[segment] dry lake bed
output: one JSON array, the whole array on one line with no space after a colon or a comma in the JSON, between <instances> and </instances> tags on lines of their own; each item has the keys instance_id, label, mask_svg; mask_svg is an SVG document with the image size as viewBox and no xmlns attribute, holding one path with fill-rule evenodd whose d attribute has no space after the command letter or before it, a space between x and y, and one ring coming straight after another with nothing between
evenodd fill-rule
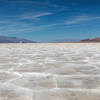
<instances>
[{"instance_id":1,"label":"dry lake bed","mask_svg":"<svg viewBox=\"0 0 100 100\"><path fill-rule=\"evenodd\" d=\"M63 43L59 44L55 43L48 43L42 44L36 43L37 44L32 43L34 44L0 44L0 100L100 100L100 44L98 43L89 43L91 44L85 43Z\"/></svg>"}]
</instances>

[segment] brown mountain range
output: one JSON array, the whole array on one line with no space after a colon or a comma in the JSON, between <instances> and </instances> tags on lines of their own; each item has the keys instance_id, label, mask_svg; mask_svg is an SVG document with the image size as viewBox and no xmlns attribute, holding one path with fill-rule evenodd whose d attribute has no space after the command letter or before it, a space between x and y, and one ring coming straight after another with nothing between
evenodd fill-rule
<instances>
[{"instance_id":1,"label":"brown mountain range","mask_svg":"<svg viewBox=\"0 0 100 100\"><path fill-rule=\"evenodd\" d=\"M87 43L91 42L89 43L94 42L100 42L100 37L97 38L89 39L80 40L82 41L79 42L89 42Z\"/></svg>"}]
</instances>

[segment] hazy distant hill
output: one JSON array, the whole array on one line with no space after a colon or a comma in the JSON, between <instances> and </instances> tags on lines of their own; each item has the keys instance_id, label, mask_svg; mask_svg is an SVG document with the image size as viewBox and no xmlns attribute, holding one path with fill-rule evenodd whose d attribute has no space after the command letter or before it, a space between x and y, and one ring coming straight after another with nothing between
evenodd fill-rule
<instances>
[{"instance_id":1,"label":"hazy distant hill","mask_svg":"<svg viewBox=\"0 0 100 100\"><path fill-rule=\"evenodd\" d=\"M79 42L100 42L100 37L97 38L89 39L80 40L82 41Z\"/></svg>"},{"instance_id":2,"label":"hazy distant hill","mask_svg":"<svg viewBox=\"0 0 100 100\"><path fill-rule=\"evenodd\" d=\"M52 41L54 43L64 43L73 42L77 42L81 40L79 39L60 39Z\"/></svg>"},{"instance_id":3,"label":"hazy distant hill","mask_svg":"<svg viewBox=\"0 0 100 100\"><path fill-rule=\"evenodd\" d=\"M0 43L35 43L37 42L25 39L13 37L1 36L0 37Z\"/></svg>"},{"instance_id":4,"label":"hazy distant hill","mask_svg":"<svg viewBox=\"0 0 100 100\"><path fill-rule=\"evenodd\" d=\"M64 39L58 40L54 40L53 43L85 43L83 42L88 43L100 42L100 37L95 38L89 39L90 38L86 39L82 39L84 40L78 39Z\"/></svg>"}]
</instances>

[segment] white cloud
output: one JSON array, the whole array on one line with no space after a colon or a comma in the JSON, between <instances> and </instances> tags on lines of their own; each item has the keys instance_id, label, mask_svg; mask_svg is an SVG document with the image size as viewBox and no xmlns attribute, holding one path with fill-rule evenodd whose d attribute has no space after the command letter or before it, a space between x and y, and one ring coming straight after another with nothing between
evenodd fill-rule
<instances>
[{"instance_id":1,"label":"white cloud","mask_svg":"<svg viewBox=\"0 0 100 100\"><path fill-rule=\"evenodd\" d=\"M6 21L0 21L0 24L8 24L8 22Z\"/></svg>"},{"instance_id":2,"label":"white cloud","mask_svg":"<svg viewBox=\"0 0 100 100\"><path fill-rule=\"evenodd\" d=\"M66 22L65 24L70 25L74 24L78 24L89 21L93 20L100 19L100 17L88 16L76 16L76 17Z\"/></svg>"},{"instance_id":3,"label":"white cloud","mask_svg":"<svg viewBox=\"0 0 100 100\"><path fill-rule=\"evenodd\" d=\"M23 15L19 18L21 19L34 19L38 18L49 15L50 15L54 14L50 12L44 12L35 14L29 14Z\"/></svg>"},{"instance_id":4,"label":"white cloud","mask_svg":"<svg viewBox=\"0 0 100 100\"><path fill-rule=\"evenodd\" d=\"M53 27L59 24L54 24L40 25L36 26L32 24L21 22L11 22L10 24L10 21L7 25L3 26L0 27L0 34L4 35L13 34L25 34L26 33L27 34L31 32L39 31L48 29Z\"/></svg>"}]
</instances>

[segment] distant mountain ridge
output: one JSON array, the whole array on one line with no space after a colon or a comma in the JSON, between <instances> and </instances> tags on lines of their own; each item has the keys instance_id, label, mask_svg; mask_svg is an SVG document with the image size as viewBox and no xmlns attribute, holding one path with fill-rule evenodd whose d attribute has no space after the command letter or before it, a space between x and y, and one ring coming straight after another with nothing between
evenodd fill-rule
<instances>
[{"instance_id":1,"label":"distant mountain ridge","mask_svg":"<svg viewBox=\"0 0 100 100\"><path fill-rule=\"evenodd\" d=\"M85 42L89 43L94 42L100 42L100 37L96 37L98 38L88 39L90 38L79 41L81 42Z\"/></svg>"},{"instance_id":2,"label":"distant mountain ridge","mask_svg":"<svg viewBox=\"0 0 100 100\"><path fill-rule=\"evenodd\" d=\"M13 37L4 36L0 36L0 43L36 43L36 41L33 41L21 38Z\"/></svg>"},{"instance_id":3,"label":"distant mountain ridge","mask_svg":"<svg viewBox=\"0 0 100 100\"><path fill-rule=\"evenodd\" d=\"M89 38L81 40L79 39L62 39L51 41L51 43L91 43L100 42L100 37L96 37L98 38L93 38L91 39ZM29 40L21 38L13 37L4 36L0 36L0 43L38 43L35 41ZM48 43L50 43L49 41Z\"/></svg>"},{"instance_id":4,"label":"distant mountain ridge","mask_svg":"<svg viewBox=\"0 0 100 100\"><path fill-rule=\"evenodd\" d=\"M75 39L71 38L73 39L58 39L51 42L56 43L64 43L77 42L81 40L82 39Z\"/></svg>"},{"instance_id":5,"label":"distant mountain ridge","mask_svg":"<svg viewBox=\"0 0 100 100\"><path fill-rule=\"evenodd\" d=\"M80 39L68 39L56 40L51 43L96 43L94 42L98 43L97 42L99 43L100 41L100 37L96 37L98 38L92 38L82 39L84 40Z\"/></svg>"}]
</instances>

